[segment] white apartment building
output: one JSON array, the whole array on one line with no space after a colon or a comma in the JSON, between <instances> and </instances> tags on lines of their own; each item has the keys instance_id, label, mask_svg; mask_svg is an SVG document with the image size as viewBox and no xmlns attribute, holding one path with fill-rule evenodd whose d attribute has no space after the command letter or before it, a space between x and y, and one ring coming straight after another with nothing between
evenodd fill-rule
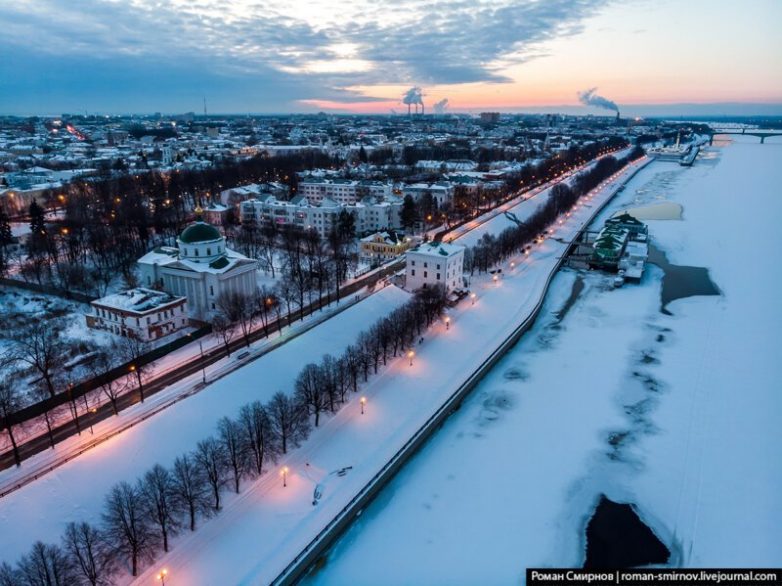
<instances>
[{"instance_id":1,"label":"white apartment building","mask_svg":"<svg viewBox=\"0 0 782 586\"><path fill-rule=\"evenodd\" d=\"M406 288L412 291L420 288L439 284L444 286L447 292L463 286L462 279L465 247L451 243L430 242L422 244L406 253Z\"/></svg>"},{"instance_id":2,"label":"white apartment building","mask_svg":"<svg viewBox=\"0 0 782 586\"><path fill-rule=\"evenodd\" d=\"M318 205L312 205L304 195L295 196L291 201L281 201L268 195L260 198L249 199L240 203L240 214L242 223L260 225L271 222L279 226L292 225L305 230L314 229L325 239L336 224L341 211L345 210L353 215L357 235L387 229L397 229L401 227L400 214L402 203L398 198L388 201L379 201L369 196L354 204L341 204L330 199L321 199Z\"/></svg>"},{"instance_id":3,"label":"white apartment building","mask_svg":"<svg viewBox=\"0 0 782 586\"><path fill-rule=\"evenodd\" d=\"M158 339L169 335L189 325L187 302L185 297L175 296L165 292L142 288L135 288L98 299L91 302L93 313L86 316L87 327L107 330L117 335L139 339L146 342Z\"/></svg>"},{"instance_id":4,"label":"white apartment building","mask_svg":"<svg viewBox=\"0 0 782 586\"><path fill-rule=\"evenodd\" d=\"M414 201L418 202L425 193L430 193L436 202L438 207L442 206L444 202L451 203L453 199L454 191L454 186L449 182L442 181L434 183L421 183L409 184L404 186L402 192L403 197L410 195Z\"/></svg>"},{"instance_id":5,"label":"white apartment building","mask_svg":"<svg viewBox=\"0 0 782 586\"><path fill-rule=\"evenodd\" d=\"M317 205L326 198L342 205L353 205L368 195L383 198L392 196L392 184L378 181L361 181L345 179L309 178L304 178L299 182L298 195L304 196L312 205Z\"/></svg>"}]
</instances>

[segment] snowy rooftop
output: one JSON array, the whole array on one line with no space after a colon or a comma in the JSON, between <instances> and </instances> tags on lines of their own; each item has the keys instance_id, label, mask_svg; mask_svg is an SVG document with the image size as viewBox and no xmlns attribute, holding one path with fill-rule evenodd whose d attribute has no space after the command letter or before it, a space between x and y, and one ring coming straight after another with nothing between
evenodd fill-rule
<instances>
[{"instance_id":1,"label":"snowy rooftop","mask_svg":"<svg viewBox=\"0 0 782 586\"><path fill-rule=\"evenodd\" d=\"M431 242L427 243L423 243L409 252L425 255L449 257L463 252L466 248L460 245L440 242Z\"/></svg>"},{"instance_id":2,"label":"snowy rooftop","mask_svg":"<svg viewBox=\"0 0 782 586\"><path fill-rule=\"evenodd\" d=\"M152 290L143 288L134 288L98 299L92 302L93 305L126 311L142 313L157 309L167 305L177 303L185 298L175 296L165 292Z\"/></svg>"}]
</instances>

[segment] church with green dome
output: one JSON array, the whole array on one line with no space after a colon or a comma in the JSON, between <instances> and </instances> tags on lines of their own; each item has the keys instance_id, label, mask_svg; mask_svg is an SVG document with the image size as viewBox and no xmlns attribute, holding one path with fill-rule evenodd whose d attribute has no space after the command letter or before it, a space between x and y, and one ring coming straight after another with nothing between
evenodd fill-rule
<instances>
[{"instance_id":1,"label":"church with green dome","mask_svg":"<svg viewBox=\"0 0 782 586\"><path fill-rule=\"evenodd\" d=\"M248 295L254 295L257 289L257 262L226 247L224 238L216 227L202 220L197 208L197 221L185 228L177 239L177 247L160 247L144 255L138 262L142 286L160 289L174 295L185 296L190 310L190 317L208 322L216 312L218 298L226 292L235 291Z\"/></svg>"}]
</instances>

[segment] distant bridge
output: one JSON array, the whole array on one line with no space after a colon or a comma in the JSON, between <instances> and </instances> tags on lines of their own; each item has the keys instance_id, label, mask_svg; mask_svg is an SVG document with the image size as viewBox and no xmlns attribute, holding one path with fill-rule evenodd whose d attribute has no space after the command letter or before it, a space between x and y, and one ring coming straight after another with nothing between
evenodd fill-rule
<instances>
[{"instance_id":1,"label":"distant bridge","mask_svg":"<svg viewBox=\"0 0 782 586\"><path fill-rule=\"evenodd\" d=\"M710 138L709 145L713 144L713 139L715 135L746 135L758 137L760 138L760 142L762 145L767 137L782 136L782 131L776 130L771 130L739 128L729 128L725 129L713 128L710 133Z\"/></svg>"}]
</instances>

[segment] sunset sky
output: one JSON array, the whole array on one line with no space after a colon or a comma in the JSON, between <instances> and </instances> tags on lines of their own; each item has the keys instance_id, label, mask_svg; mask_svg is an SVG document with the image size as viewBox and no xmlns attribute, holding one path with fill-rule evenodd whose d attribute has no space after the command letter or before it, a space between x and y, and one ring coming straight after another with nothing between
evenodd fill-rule
<instances>
[{"instance_id":1,"label":"sunset sky","mask_svg":"<svg viewBox=\"0 0 782 586\"><path fill-rule=\"evenodd\" d=\"M782 113L782 1L646 0L605 2L581 0L439 0L275 2L264 0L17 0L0 4L0 114L163 112L202 111L205 97L211 112L376 112L407 111L400 98L410 86L421 86L429 112L434 103L447 98L449 112L488 110L601 112L578 103L577 92L594 87L628 114Z\"/></svg>"}]
</instances>

